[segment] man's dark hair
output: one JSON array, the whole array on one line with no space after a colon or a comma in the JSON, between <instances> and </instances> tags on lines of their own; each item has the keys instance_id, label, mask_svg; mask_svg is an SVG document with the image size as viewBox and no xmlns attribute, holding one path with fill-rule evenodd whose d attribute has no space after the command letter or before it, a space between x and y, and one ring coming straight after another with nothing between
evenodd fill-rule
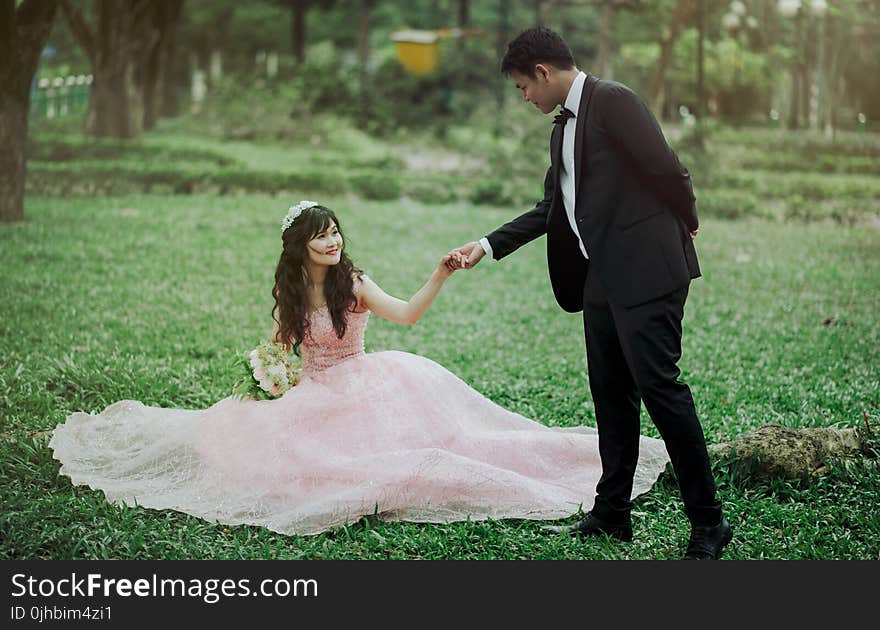
<instances>
[{"instance_id":1,"label":"man's dark hair","mask_svg":"<svg viewBox=\"0 0 880 630\"><path fill-rule=\"evenodd\" d=\"M560 35L550 29L541 27L529 29L521 33L508 45L508 49L501 63L501 73L508 77L513 71L533 79L536 77L535 66L540 63L549 64L563 70L572 70L575 66L574 59L570 49Z\"/></svg>"}]
</instances>

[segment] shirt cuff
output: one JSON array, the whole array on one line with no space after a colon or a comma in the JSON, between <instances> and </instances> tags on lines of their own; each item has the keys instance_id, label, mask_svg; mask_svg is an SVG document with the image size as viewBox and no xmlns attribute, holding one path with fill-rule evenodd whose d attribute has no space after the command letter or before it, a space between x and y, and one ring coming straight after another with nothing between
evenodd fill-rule
<instances>
[{"instance_id":1,"label":"shirt cuff","mask_svg":"<svg viewBox=\"0 0 880 630\"><path fill-rule=\"evenodd\" d=\"M489 258L494 260L493 250L487 238L485 237L480 239L479 243L483 249L486 254Z\"/></svg>"}]
</instances>

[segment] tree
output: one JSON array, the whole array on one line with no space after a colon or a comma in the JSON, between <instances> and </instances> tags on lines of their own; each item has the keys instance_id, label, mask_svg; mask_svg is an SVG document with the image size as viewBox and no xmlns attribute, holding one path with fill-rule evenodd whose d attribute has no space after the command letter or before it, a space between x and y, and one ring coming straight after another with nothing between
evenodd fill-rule
<instances>
[{"instance_id":1,"label":"tree","mask_svg":"<svg viewBox=\"0 0 880 630\"><path fill-rule=\"evenodd\" d=\"M173 81L172 67L175 49L175 34L184 0L166 0L155 3L152 8L152 25L157 34L149 51L142 58L141 70L138 74L139 82L142 86L144 106L143 129L149 130L154 128L160 115L176 111L175 95L176 87Z\"/></svg>"},{"instance_id":2,"label":"tree","mask_svg":"<svg viewBox=\"0 0 880 630\"><path fill-rule=\"evenodd\" d=\"M600 76L606 79L613 79L611 64L611 52L613 40L613 27L614 15L618 7L618 3L614 0L603 0L601 9L602 8L598 38L597 54L595 64L596 72Z\"/></svg>"},{"instance_id":3,"label":"tree","mask_svg":"<svg viewBox=\"0 0 880 630\"><path fill-rule=\"evenodd\" d=\"M642 0L567 0L563 3L570 5L586 5L599 6L601 10L600 16L596 58L594 64L594 72L599 76L606 79L613 79L612 57L614 22L615 15L621 10L643 10Z\"/></svg>"},{"instance_id":4,"label":"tree","mask_svg":"<svg viewBox=\"0 0 880 630\"><path fill-rule=\"evenodd\" d=\"M369 38L371 15L377 3L377 0L360 0L360 8L358 18L357 41L357 56L358 60L362 66L366 64L368 58L369 50L368 46Z\"/></svg>"},{"instance_id":5,"label":"tree","mask_svg":"<svg viewBox=\"0 0 880 630\"><path fill-rule=\"evenodd\" d=\"M466 28L470 22L470 0L458 0L458 26L461 28Z\"/></svg>"},{"instance_id":6,"label":"tree","mask_svg":"<svg viewBox=\"0 0 880 630\"><path fill-rule=\"evenodd\" d=\"M293 56L299 62L303 62L305 58L306 34L306 15L310 4L309 0L286 0L291 11L290 18L290 22L292 49Z\"/></svg>"},{"instance_id":7,"label":"tree","mask_svg":"<svg viewBox=\"0 0 880 630\"><path fill-rule=\"evenodd\" d=\"M272 0L272 2L288 7L290 11L290 21L291 47L294 58L300 63L306 60L307 28L306 20L308 12L315 4L321 10L326 11L334 7L335 0ZM376 2L365 2L361 9L361 19L367 14L366 22L368 28L369 20L369 14ZM365 5L371 5L368 10Z\"/></svg>"},{"instance_id":8,"label":"tree","mask_svg":"<svg viewBox=\"0 0 880 630\"><path fill-rule=\"evenodd\" d=\"M847 103L865 113L869 102L873 104L875 117L878 111L876 94L880 91L880 81L875 70L880 47L877 43L880 32L880 0L862 0L858 2L848 2L844 0L831 0L826 18L828 22L825 32L827 54L824 59L823 104L821 121L827 134L833 134L840 123L838 119L841 104ZM863 104L851 88L858 88L866 97ZM859 63L860 51L867 62L863 69ZM856 79L848 85L846 79L849 74Z\"/></svg>"},{"instance_id":9,"label":"tree","mask_svg":"<svg viewBox=\"0 0 880 630\"><path fill-rule=\"evenodd\" d=\"M69 0L61 0L63 10L73 33L91 63L94 79L85 126L86 133L101 137L133 138L154 127L161 113L176 110L173 100L175 89L170 71L175 49L175 34L184 0L96 0L94 4L95 27L91 27L85 14Z\"/></svg>"},{"instance_id":10,"label":"tree","mask_svg":"<svg viewBox=\"0 0 880 630\"><path fill-rule=\"evenodd\" d=\"M794 41L790 79L790 100L787 124L788 128L794 130L800 126L801 106L806 92L804 86L804 78L806 74L806 67L805 56L802 51L803 41L803 14L798 6L794 15Z\"/></svg>"},{"instance_id":11,"label":"tree","mask_svg":"<svg viewBox=\"0 0 880 630\"><path fill-rule=\"evenodd\" d=\"M143 130L144 116L143 90L136 74L138 66L158 42L159 34L154 25L154 12L158 3L151 0L95 0L96 28L91 27L82 11L69 0L60 0L71 29L90 61L94 78L85 126L85 133L101 137L132 138L140 136Z\"/></svg>"},{"instance_id":12,"label":"tree","mask_svg":"<svg viewBox=\"0 0 880 630\"><path fill-rule=\"evenodd\" d=\"M666 78L675 45L687 25L692 21L696 14L697 5L696 0L677 0L676 4L667 27L663 30L660 40L660 52L657 64L648 86L647 99L652 109L659 117L665 105L666 89Z\"/></svg>"},{"instance_id":13,"label":"tree","mask_svg":"<svg viewBox=\"0 0 880 630\"><path fill-rule=\"evenodd\" d=\"M550 21L550 15L552 8L552 0L533 0L534 14L534 25L537 27L545 27L549 25Z\"/></svg>"},{"instance_id":14,"label":"tree","mask_svg":"<svg viewBox=\"0 0 880 630\"><path fill-rule=\"evenodd\" d=\"M25 151L27 139L31 84L39 62L40 55L50 34L58 4L58 0L28 0L18 3L14 0L1 0L0 5L0 222L21 221L24 215L23 206L26 165Z\"/></svg>"}]
</instances>

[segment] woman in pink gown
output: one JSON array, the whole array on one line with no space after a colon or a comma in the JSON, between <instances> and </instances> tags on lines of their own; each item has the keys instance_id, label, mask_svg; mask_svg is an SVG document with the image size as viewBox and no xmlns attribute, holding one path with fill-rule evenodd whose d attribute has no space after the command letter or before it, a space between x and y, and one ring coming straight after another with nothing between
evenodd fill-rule
<instances>
[{"instance_id":1,"label":"woman in pink gown","mask_svg":"<svg viewBox=\"0 0 880 630\"><path fill-rule=\"evenodd\" d=\"M414 323L426 311L451 272L450 253L441 260L428 282L407 302L391 297L353 266L345 253L335 214L311 201L293 207L283 222L283 250L276 274L273 337L302 354L303 380L278 399L258 401L226 398L202 410L152 407L130 399L114 403L99 414L74 413L55 429L50 445L63 473L75 483L102 491L109 501L158 509L171 509L221 523L258 525L283 534L315 534L373 515L385 520L446 523L451 521L513 518L546 520L566 517L591 504L601 472L596 430L590 427L550 428L497 406L440 365L424 357L397 351L364 353L364 334L370 313L401 323ZM662 441L642 436L633 497L649 490L669 460Z\"/></svg>"}]
</instances>

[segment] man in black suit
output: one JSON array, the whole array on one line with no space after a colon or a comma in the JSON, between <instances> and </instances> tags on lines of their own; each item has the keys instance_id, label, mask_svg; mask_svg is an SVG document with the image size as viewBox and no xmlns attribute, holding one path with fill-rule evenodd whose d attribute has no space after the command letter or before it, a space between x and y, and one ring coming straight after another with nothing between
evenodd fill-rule
<instances>
[{"instance_id":1,"label":"man in black suit","mask_svg":"<svg viewBox=\"0 0 880 630\"><path fill-rule=\"evenodd\" d=\"M544 197L534 208L482 238L458 248L467 267L474 267L486 253L497 261L546 232L550 278L558 304L567 312L583 311L590 389L594 401L603 470L592 511L575 526L546 529L584 536L606 534L625 541L632 540L631 493L638 455L640 399L665 441L692 528L685 559L717 559L733 534L717 500L705 440L688 386L678 380L683 311L690 280L701 275L692 241L699 229L690 175L667 144L657 122L640 97L622 84L601 80L578 70L566 42L550 29L528 29L510 43L500 69L544 115L559 107L550 141L551 165L544 179Z\"/></svg>"}]
</instances>

